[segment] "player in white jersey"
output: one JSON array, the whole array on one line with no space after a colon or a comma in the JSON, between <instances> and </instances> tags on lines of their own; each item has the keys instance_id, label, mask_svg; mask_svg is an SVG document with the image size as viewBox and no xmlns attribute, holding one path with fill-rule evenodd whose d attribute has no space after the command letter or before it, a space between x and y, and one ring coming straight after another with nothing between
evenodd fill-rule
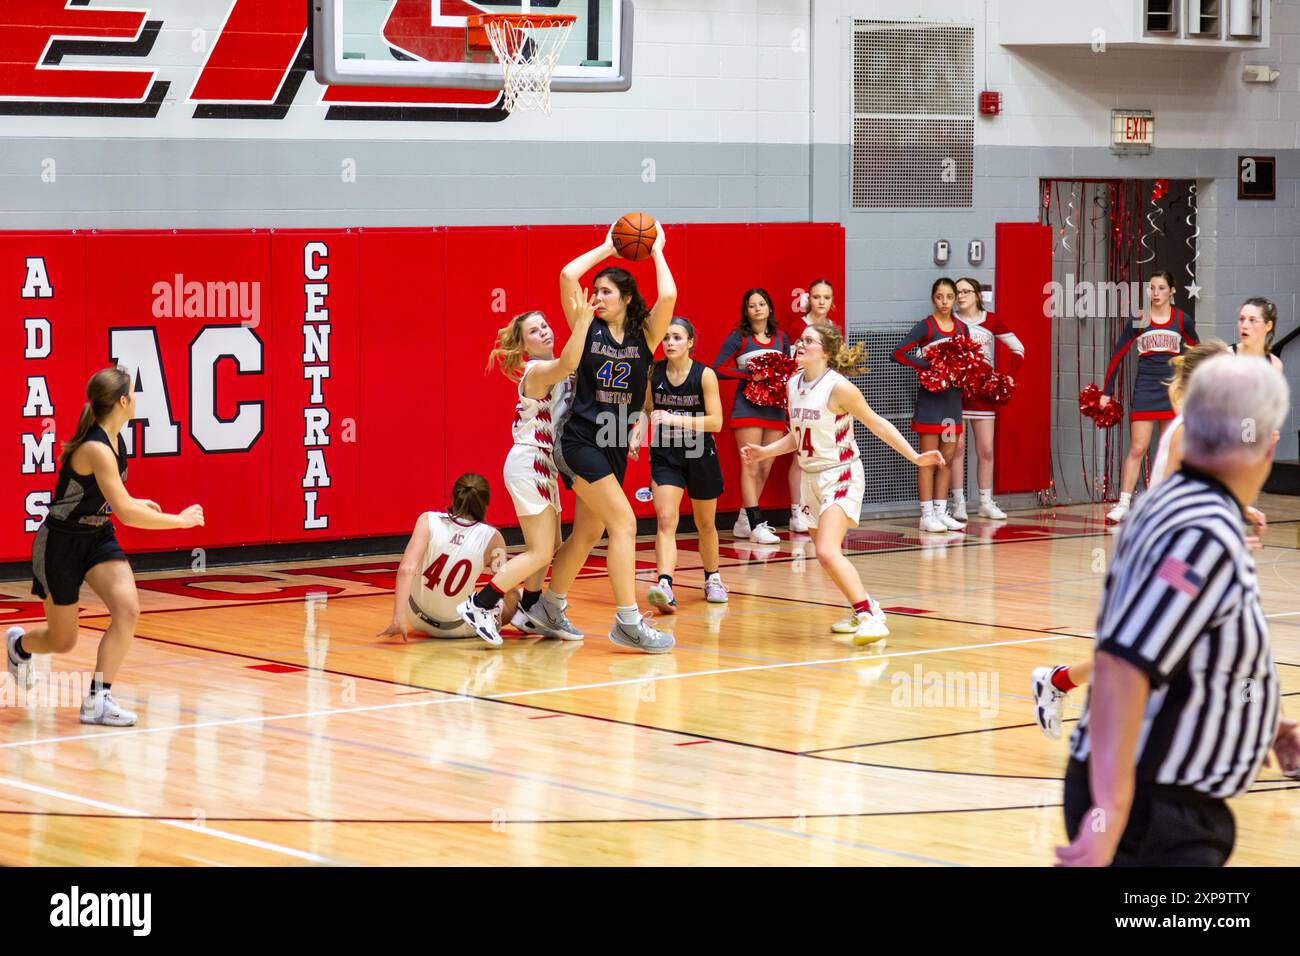
<instances>
[{"instance_id":1,"label":"player in white jersey","mask_svg":"<svg viewBox=\"0 0 1300 956\"><path fill-rule=\"evenodd\" d=\"M837 328L822 322L808 327L797 340L795 357L802 371L790 379L788 392L791 432L769 446L747 445L741 454L750 462L793 452L802 473L802 499L805 519L814 532L817 558L852 606L851 621L838 622L832 630L854 634L854 642L861 645L883 642L888 633L883 610L868 594L856 568L842 553L843 540L850 527L858 526L865 487L864 472L852 426L855 419L914 464L921 467L941 465L943 456L937 449L919 454L892 424L873 411L858 388L846 378L864 358L865 344L846 349Z\"/></svg>"},{"instance_id":2,"label":"player in white jersey","mask_svg":"<svg viewBox=\"0 0 1300 956\"><path fill-rule=\"evenodd\" d=\"M1091 656L1085 660L1068 665L1046 666L1035 669L1032 675L1035 703L1035 717L1043 733L1053 740L1061 736L1061 706L1068 692L1076 687L1090 682L1094 663ZM1172 359L1173 377L1165 382L1171 407L1180 412L1190 379L1196 368L1209 359L1229 353L1229 347L1220 340L1208 339ZM1180 469L1182 462L1182 417L1179 413L1161 435L1156 458L1150 474L1149 489L1153 489ZM1255 507L1246 507L1243 515L1255 530L1246 540L1251 550L1259 550L1260 536L1266 528L1266 516Z\"/></svg>"},{"instance_id":3,"label":"player in white jersey","mask_svg":"<svg viewBox=\"0 0 1300 956\"><path fill-rule=\"evenodd\" d=\"M595 312L585 290L572 301L575 325L559 358L554 357L554 334L541 311L523 312L498 332L497 345L490 354L488 368L496 364L507 377L518 382L518 397L512 428L514 444L504 463L504 480L515 506L525 544L524 550L510 558L474 596L458 608L458 616L490 643L498 643L496 607L504 596L523 584L523 597L510 623L522 632L569 640L582 640L582 633L553 627L531 613L540 597L545 575L561 539L560 500L553 453L556 423L560 421L571 398L571 377L582 357L587 332Z\"/></svg>"},{"instance_id":4,"label":"player in white jersey","mask_svg":"<svg viewBox=\"0 0 1300 956\"><path fill-rule=\"evenodd\" d=\"M417 521L402 558L396 580L394 610L390 625L377 636L407 636L408 629L439 638L479 637L494 647L502 642L498 633L493 641L461 620L457 608L470 594L482 570L503 564L506 544L499 530L484 522L490 491L486 479L476 473L461 474L453 486L449 512L424 512ZM512 590L502 607L502 613L513 613L517 592Z\"/></svg>"}]
</instances>

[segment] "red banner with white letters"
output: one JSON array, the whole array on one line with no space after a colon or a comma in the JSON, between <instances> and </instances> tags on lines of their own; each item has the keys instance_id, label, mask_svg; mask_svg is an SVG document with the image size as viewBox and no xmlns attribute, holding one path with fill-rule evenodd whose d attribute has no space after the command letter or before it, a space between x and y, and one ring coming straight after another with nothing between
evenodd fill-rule
<instances>
[{"instance_id":1,"label":"red banner with white letters","mask_svg":"<svg viewBox=\"0 0 1300 956\"><path fill-rule=\"evenodd\" d=\"M0 422L11 437L9 465L0 474L0 492L10 504L0 528L0 561L25 561L55 485L60 444L75 430L90 374L113 363L127 367L135 378L137 417L124 431L129 449L128 489L174 513L195 502L205 507L205 528L161 532L117 527L128 553L406 534L421 511L446 507L451 482L464 471L482 472L493 486L489 520L502 527L518 524L501 477L515 401L515 386L485 366L497 329L519 312L541 308L555 328L557 354L568 335L557 298L559 269L601 239L602 227L549 227L0 233L0 359L6 372ZM793 277L843 276L844 232L838 224L670 225L666 253L679 285L679 313L689 315L699 332L697 356L708 362L737 319L741 293L751 285L767 285L780 306L794 301ZM638 516L652 516L645 453L629 470L625 486ZM726 426L717 437L727 463L721 511L740 506L732 432ZM780 275L763 275L763 235L769 230L782 241ZM628 262L648 301L654 301L654 266ZM571 521L573 496L563 494L564 518ZM768 492L783 500L783 483L770 482ZM716 267L722 250L728 250L726 269Z\"/></svg>"}]
</instances>

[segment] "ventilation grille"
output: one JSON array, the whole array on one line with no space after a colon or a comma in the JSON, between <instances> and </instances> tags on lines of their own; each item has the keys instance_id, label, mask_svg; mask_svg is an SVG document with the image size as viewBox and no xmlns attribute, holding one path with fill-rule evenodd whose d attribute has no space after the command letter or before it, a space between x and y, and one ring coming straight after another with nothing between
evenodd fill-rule
<instances>
[{"instance_id":1,"label":"ventilation grille","mask_svg":"<svg viewBox=\"0 0 1300 956\"><path fill-rule=\"evenodd\" d=\"M849 333L849 345L866 342L868 374L857 373L849 378L863 393L872 409L893 424L917 448L920 439L911 429L917 384L916 372L892 361L891 353L903 340L910 326L900 326L895 329L877 329ZM855 435L860 451L865 473L864 503L876 505L914 503L918 500L915 467L859 423L855 422Z\"/></svg>"},{"instance_id":2,"label":"ventilation grille","mask_svg":"<svg viewBox=\"0 0 1300 956\"><path fill-rule=\"evenodd\" d=\"M854 107L852 207L858 208L972 208L972 197L975 107L973 27L906 22L854 20Z\"/></svg>"}]
</instances>

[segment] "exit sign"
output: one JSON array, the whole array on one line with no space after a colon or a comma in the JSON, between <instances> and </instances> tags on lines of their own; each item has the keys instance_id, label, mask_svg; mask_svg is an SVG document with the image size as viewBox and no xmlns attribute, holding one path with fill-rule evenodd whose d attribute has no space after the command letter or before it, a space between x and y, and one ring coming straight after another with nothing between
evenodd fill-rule
<instances>
[{"instance_id":1,"label":"exit sign","mask_svg":"<svg viewBox=\"0 0 1300 956\"><path fill-rule=\"evenodd\" d=\"M1136 154L1149 153L1154 143L1154 135L1155 129L1153 112L1148 110L1111 110L1111 152L1126 154Z\"/></svg>"}]
</instances>

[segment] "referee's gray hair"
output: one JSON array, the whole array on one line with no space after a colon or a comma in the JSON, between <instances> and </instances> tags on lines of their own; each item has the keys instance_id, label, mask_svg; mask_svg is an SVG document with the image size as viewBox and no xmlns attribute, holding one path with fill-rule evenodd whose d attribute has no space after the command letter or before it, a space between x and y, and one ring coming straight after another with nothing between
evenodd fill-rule
<instances>
[{"instance_id":1,"label":"referee's gray hair","mask_svg":"<svg viewBox=\"0 0 1300 956\"><path fill-rule=\"evenodd\" d=\"M1289 408L1289 387L1284 377L1267 359L1251 356L1226 355L1213 358L1201 365L1191 377L1182 408L1184 423L1184 457L1191 463L1219 464L1253 462L1264 456L1271 446L1271 436L1282 426Z\"/></svg>"}]
</instances>

